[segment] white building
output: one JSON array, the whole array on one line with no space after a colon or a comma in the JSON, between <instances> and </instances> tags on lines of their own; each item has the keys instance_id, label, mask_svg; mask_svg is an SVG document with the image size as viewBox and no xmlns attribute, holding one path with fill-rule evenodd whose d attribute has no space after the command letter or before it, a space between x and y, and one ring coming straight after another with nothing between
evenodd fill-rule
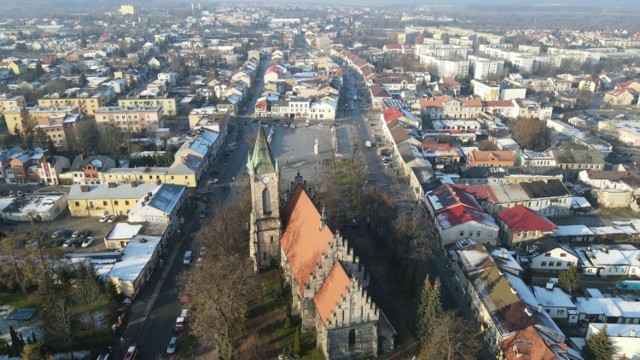
<instances>
[{"instance_id":1,"label":"white building","mask_svg":"<svg viewBox=\"0 0 640 360\"><path fill-rule=\"evenodd\" d=\"M469 56L470 65L473 69L473 75L474 79L481 80L493 80L501 78L503 74L504 70L504 61L500 60L494 60L473 56Z\"/></svg>"},{"instance_id":2,"label":"white building","mask_svg":"<svg viewBox=\"0 0 640 360\"><path fill-rule=\"evenodd\" d=\"M585 247L575 248L576 252L580 259L580 266L583 270L583 274L588 275L611 276L640 276L640 251L634 246L630 244L619 244L617 245L592 245Z\"/></svg>"},{"instance_id":3,"label":"white building","mask_svg":"<svg viewBox=\"0 0 640 360\"><path fill-rule=\"evenodd\" d=\"M134 298L142 287L146 284L159 260L161 249L160 243L162 238L158 236L137 235L132 238L124 249L122 258L114 264L107 277L114 283L118 292L128 297Z\"/></svg>"},{"instance_id":4,"label":"white building","mask_svg":"<svg viewBox=\"0 0 640 360\"><path fill-rule=\"evenodd\" d=\"M601 332L606 324L607 328L607 333L614 350L614 359L620 359L623 355L630 360L640 360L640 342L637 337L640 337L640 325L634 324L612 324L590 323L588 329L587 328L586 340L589 340L592 336Z\"/></svg>"},{"instance_id":5,"label":"white building","mask_svg":"<svg viewBox=\"0 0 640 360\"><path fill-rule=\"evenodd\" d=\"M561 289L554 286L553 282L549 282L546 288L544 287L533 286L532 288L534 295L544 311L545 311L556 321L564 322L570 325L575 325L578 320L577 306L573 302L571 296Z\"/></svg>"},{"instance_id":6,"label":"white building","mask_svg":"<svg viewBox=\"0 0 640 360\"><path fill-rule=\"evenodd\" d=\"M59 215L63 213L67 206L67 195L59 193L51 193L49 194L25 194L21 196L12 196L0 197L0 218L11 221L29 222L32 221L54 221Z\"/></svg>"},{"instance_id":7,"label":"white building","mask_svg":"<svg viewBox=\"0 0 640 360\"><path fill-rule=\"evenodd\" d=\"M179 220L177 215L181 207L184 203L187 197L187 189L184 185L162 184L152 191L150 197L148 194L141 198L131 210L128 215L129 222L136 223L149 222L170 224L170 230L177 228Z\"/></svg>"}]
</instances>

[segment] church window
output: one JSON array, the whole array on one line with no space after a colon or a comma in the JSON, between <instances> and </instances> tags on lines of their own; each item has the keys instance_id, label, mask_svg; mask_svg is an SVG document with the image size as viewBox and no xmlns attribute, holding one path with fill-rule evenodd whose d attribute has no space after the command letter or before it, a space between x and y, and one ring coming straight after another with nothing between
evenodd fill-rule
<instances>
[{"instance_id":1,"label":"church window","mask_svg":"<svg viewBox=\"0 0 640 360\"><path fill-rule=\"evenodd\" d=\"M266 261L267 259L267 253L265 252L263 252L263 260Z\"/></svg>"},{"instance_id":2,"label":"church window","mask_svg":"<svg viewBox=\"0 0 640 360\"><path fill-rule=\"evenodd\" d=\"M271 214L271 208L270 193L269 188L265 188L262 193L262 197L263 213L268 215Z\"/></svg>"},{"instance_id":3,"label":"church window","mask_svg":"<svg viewBox=\"0 0 640 360\"><path fill-rule=\"evenodd\" d=\"M271 243L273 243L274 242L274 238L273 234L270 238Z\"/></svg>"},{"instance_id":4,"label":"church window","mask_svg":"<svg viewBox=\"0 0 640 360\"><path fill-rule=\"evenodd\" d=\"M355 329L351 329L349 333L349 336L348 340L349 350L351 350L354 348L356 340L356 336Z\"/></svg>"}]
</instances>

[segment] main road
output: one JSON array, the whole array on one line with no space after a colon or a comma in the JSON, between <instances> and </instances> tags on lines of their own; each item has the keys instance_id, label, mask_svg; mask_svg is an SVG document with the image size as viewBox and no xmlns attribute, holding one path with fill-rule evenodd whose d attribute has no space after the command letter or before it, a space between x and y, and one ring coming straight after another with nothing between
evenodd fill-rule
<instances>
[{"instance_id":1,"label":"main road","mask_svg":"<svg viewBox=\"0 0 640 360\"><path fill-rule=\"evenodd\" d=\"M129 322L118 344L113 345L113 354L116 359L121 359L129 343L136 342L141 346L141 359L156 359L166 354L166 349L170 339L174 334L175 321L180 312L182 305L179 298L180 277L189 267L182 263L182 256L186 250L195 250L193 240L200 227L200 221L197 215L202 209L211 214L210 204L220 204L232 201L237 197L239 180L243 175L249 147L247 139L251 139L258 126L252 125L247 114L251 114L263 87L263 75L270 62L268 56L262 62L247 98L237 117L233 118L227 142L236 142L236 149L229 155L220 154L212 168L217 172L203 176L196 191L201 197L210 198L210 202L195 201L195 207L187 202L180 213L186 220L181 229L174 234L162 258L163 265L156 269L150 280L136 298L131 308ZM224 192L217 186L212 190L207 189L205 185L208 179L217 178L220 184L225 186ZM193 252L197 256L197 251Z\"/></svg>"}]
</instances>

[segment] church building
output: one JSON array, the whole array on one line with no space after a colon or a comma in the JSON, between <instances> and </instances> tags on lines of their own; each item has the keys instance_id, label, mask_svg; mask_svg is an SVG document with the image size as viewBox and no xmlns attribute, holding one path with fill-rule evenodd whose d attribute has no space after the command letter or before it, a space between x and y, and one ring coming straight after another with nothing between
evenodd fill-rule
<instances>
[{"instance_id":1,"label":"church building","mask_svg":"<svg viewBox=\"0 0 640 360\"><path fill-rule=\"evenodd\" d=\"M262 126L260 125L253 152L246 163L251 180L252 208L250 228L250 254L257 271L277 265L281 268L293 294L293 311L300 313L303 330L316 330L318 344L327 359L360 359L373 357L392 350L395 331L383 313L368 295L369 280L359 259L338 232L334 232L329 228L324 210L320 212L305 190L305 183L299 173L288 192L287 202L283 204L283 212L280 214L279 167L271 152Z\"/></svg>"}]
</instances>

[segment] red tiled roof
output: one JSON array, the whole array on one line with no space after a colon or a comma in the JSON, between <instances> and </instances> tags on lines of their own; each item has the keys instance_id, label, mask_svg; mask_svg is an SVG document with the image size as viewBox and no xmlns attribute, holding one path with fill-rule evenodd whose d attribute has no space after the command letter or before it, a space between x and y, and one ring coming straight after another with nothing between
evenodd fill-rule
<instances>
[{"instance_id":1,"label":"red tiled roof","mask_svg":"<svg viewBox=\"0 0 640 360\"><path fill-rule=\"evenodd\" d=\"M388 123L397 119L403 116L402 112L398 106L395 106L390 108L383 110L383 115L386 122Z\"/></svg>"},{"instance_id":2,"label":"red tiled roof","mask_svg":"<svg viewBox=\"0 0 640 360\"><path fill-rule=\"evenodd\" d=\"M455 206L444 210L437 213L436 219L442 228L446 229L472 221L488 225L496 226L494 221L491 216L483 211L468 207L461 204Z\"/></svg>"},{"instance_id":3,"label":"red tiled roof","mask_svg":"<svg viewBox=\"0 0 640 360\"><path fill-rule=\"evenodd\" d=\"M518 205L512 208L507 209L497 214L498 217L513 231L553 231L558 229L558 227L546 218L534 211L522 205Z\"/></svg>"},{"instance_id":4,"label":"red tiled roof","mask_svg":"<svg viewBox=\"0 0 640 360\"><path fill-rule=\"evenodd\" d=\"M402 45L398 44L390 43L391 44L386 44L383 46L387 49L402 49Z\"/></svg>"},{"instance_id":5,"label":"red tiled roof","mask_svg":"<svg viewBox=\"0 0 640 360\"><path fill-rule=\"evenodd\" d=\"M304 290L305 285L309 283L310 274L315 272L315 266L321 261L322 253L326 253L330 244L334 243L334 236L328 226L324 226L320 231L320 224L321 216L309 197L301 187L297 187L294 192L284 212L284 216L285 230L281 240L281 244L296 281L301 290Z\"/></svg>"},{"instance_id":6,"label":"red tiled roof","mask_svg":"<svg viewBox=\"0 0 640 360\"><path fill-rule=\"evenodd\" d=\"M506 360L520 360L525 359L548 360L557 360L558 358L551 346L552 346L563 352L569 351L567 345L563 343L549 343L538 331L534 325L530 325L502 342L501 347Z\"/></svg>"},{"instance_id":7,"label":"red tiled roof","mask_svg":"<svg viewBox=\"0 0 640 360\"><path fill-rule=\"evenodd\" d=\"M476 199L488 200L492 202L497 202L497 198L493 192L490 186L486 185L470 185L458 184L454 186L459 188L472 195Z\"/></svg>"},{"instance_id":8,"label":"red tiled roof","mask_svg":"<svg viewBox=\"0 0 640 360\"><path fill-rule=\"evenodd\" d=\"M485 103L486 107L513 107L513 102L510 100L495 100L493 101L486 101Z\"/></svg>"},{"instance_id":9,"label":"red tiled roof","mask_svg":"<svg viewBox=\"0 0 640 360\"><path fill-rule=\"evenodd\" d=\"M329 273L318 293L315 295L313 300L316 306L317 311L324 325L326 326L328 321L330 321L332 314L337 309L337 305L346 294L350 284L350 279L340 262L336 260L331 271Z\"/></svg>"},{"instance_id":10,"label":"red tiled roof","mask_svg":"<svg viewBox=\"0 0 640 360\"><path fill-rule=\"evenodd\" d=\"M429 107L435 107L442 108L444 103L453 99L451 96L446 95L435 98L420 98L419 101L420 107L424 108Z\"/></svg>"},{"instance_id":11,"label":"red tiled roof","mask_svg":"<svg viewBox=\"0 0 640 360\"><path fill-rule=\"evenodd\" d=\"M377 84L371 86L370 89L372 96L378 98L391 98L391 97L388 93L381 85Z\"/></svg>"}]
</instances>

